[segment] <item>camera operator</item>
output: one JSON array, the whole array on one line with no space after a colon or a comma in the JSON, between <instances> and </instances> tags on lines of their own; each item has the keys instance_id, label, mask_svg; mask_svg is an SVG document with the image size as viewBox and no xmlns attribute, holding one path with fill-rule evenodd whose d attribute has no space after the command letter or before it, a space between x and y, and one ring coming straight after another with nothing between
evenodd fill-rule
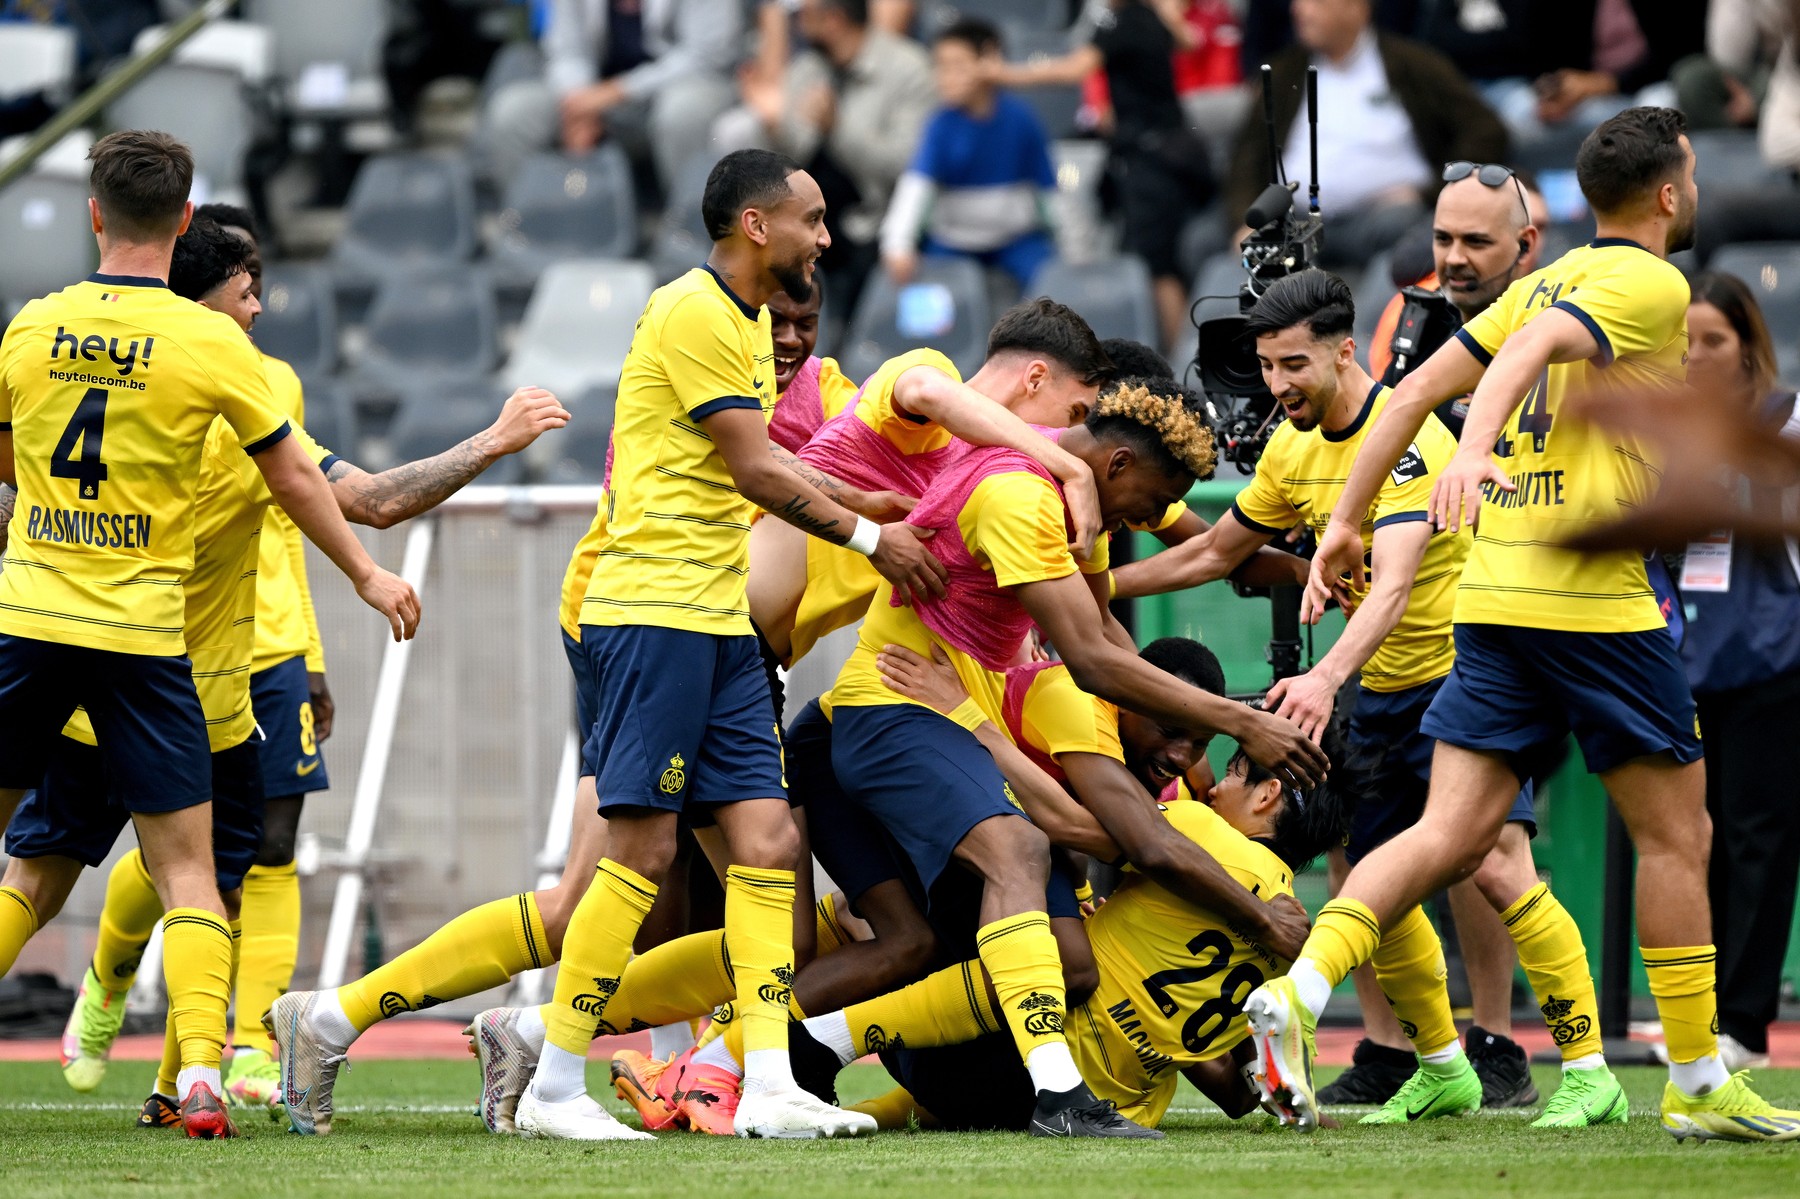
<instances>
[{"instance_id":1,"label":"camera operator","mask_svg":"<svg viewBox=\"0 0 1800 1199\"><path fill-rule=\"evenodd\" d=\"M1354 815L1346 852L1351 863L1418 820L1426 793L1434 742L1420 731L1420 720L1452 666L1451 612L1470 535L1434 534L1424 512L1436 475L1449 461L1456 443L1436 420L1429 419L1360 522L1373 577L1366 591L1339 596L1351 617L1333 648L1310 671L1275 683L1266 704L1317 737L1330 722L1340 686L1361 672L1348 727L1352 747L1383 750L1378 787ZM1300 522L1321 530L1330 518L1363 438L1392 393L1356 364L1352 291L1338 276L1310 268L1272 283L1247 317L1263 379L1287 419L1271 434L1253 477L1214 528L1177 547L1115 570L1118 597L1165 593L1222 577L1255 550ZM1374 978L1362 971L1356 979L1368 1035L1346 1080L1322 1102L1385 1104L1411 1076L1417 1063L1400 1019L1426 1038L1455 1038L1441 981L1419 977L1394 959L1413 960L1398 943L1425 933L1411 923L1392 952L1376 951ZM1463 939L1481 1027L1470 1031L1468 1056L1476 1077L1459 1083L1491 1107L1535 1102L1526 1054L1509 1039L1513 946L1503 930L1498 947L1480 939L1489 954L1478 963ZM1458 886L1499 927L1494 912L1514 903L1537 883L1527 839L1534 830L1530 789L1520 795L1498 844L1473 877ZM1446 1040L1432 1040L1419 1053L1447 1053ZM1409 1005L1398 1020L1382 993L1388 996Z\"/></svg>"},{"instance_id":2,"label":"camera operator","mask_svg":"<svg viewBox=\"0 0 1800 1199\"><path fill-rule=\"evenodd\" d=\"M1395 387L1408 369L1422 362L1461 325L1488 307L1512 282L1538 268L1549 211L1533 180L1502 165L1459 162L1446 165L1432 223L1434 271L1416 286L1437 291L1450 303L1439 310L1445 318L1408 357L1405 369L1394 371L1394 339L1409 298L1404 291L1391 299L1376 326L1369 351L1370 374ZM1459 435L1467 398L1447 402L1437 413L1454 435Z\"/></svg>"}]
</instances>

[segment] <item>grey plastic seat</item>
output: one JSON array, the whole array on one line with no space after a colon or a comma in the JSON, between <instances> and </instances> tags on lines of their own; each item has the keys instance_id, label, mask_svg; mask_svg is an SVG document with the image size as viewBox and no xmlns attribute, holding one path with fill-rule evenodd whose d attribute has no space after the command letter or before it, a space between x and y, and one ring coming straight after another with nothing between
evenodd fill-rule
<instances>
[{"instance_id":1,"label":"grey plastic seat","mask_svg":"<svg viewBox=\"0 0 1800 1199\"><path fill-rule=\"evenodd\" d=\"M322 447L360 465L359 448L355 443L355 426L350 409L348 396L340 383L330 378L304 379L304 429Z\"/></svg>"},{"instance_id":2,"label":"grey plastic seat","mask_svg":"<svg viewBox=\"0 0 1800 1199\"><path fill-rule=\"evenodd\" d=\"M499 376L507 389L528 385L548 388L560 397L578 395L593 385L616 385L639 318L656 284L650 266L640 261L589 259L555 263L543 273L528 305L511 353Z\"/></svg>"},{"instance_id":3,"label":"grey plastic seat","mask_svg":"<svg viewBox=\"0 0 1800 1199\"><path fill-rule=\"evenodd\" d=\"M853 379L864 379L888 359L915 347L937 348L953 361L965 378L974 373L985 359L986 339L993 320L987 284L981 267L971 260L954 258L923 258L913 280L902 288L883 270L878 270L864 287L846 333L843 360L844 372Z\"/></svg>"},{"instance_id":4,"label":"grey plastic seat","mask_svg":"<svg viewBox=\"0 0 1800 1199\"><path fill-rule=\"evenodd\" d=\"M461 158L426 154L395 154L369 159L358 173L347 201L345 230L333 247L332 262L340 289L365 294L393 271L465 262L473 256L476 245L476 199L471 169Z\"/></svg>"},{"instance_id":5,"label":"grey plastic seat","mask_svg":"<svg viewBox=\"0 0 1800 1199\"><path fill-rule=\"evenodd\" d=\"M0 24L0 100L42 92L58 103L67 99L73 87L77 63L78 40L74 28L31 21L10 21Z\"/></svg>"},{"instance_id":6,"label":"grey plastic seat","mask_svg":"<svg viewBox=\"0 0 1800 1199\"><path fill-rule=\"evenodd\" d=\"M544 448L547 452L532 455L540 465L538 473L543 482L568 485L597 484L603 482L606 453L611 437L617 389L609 386L598 386L589 389L567 405L573 418L564 429L547 433L532 449Z\"/></svg>"},{"instance_id":7,"label":"grey plastic seat","mask_svg":"<svg viewBox=\"0 0 1800 1199\"><path fill-rule=\"evenodd\" d=\"M467 379L426 392L410 393L401 403L388 432L389 456L394 463L404 463L435 456L491 426L506 400L492 385L480 379ZM523 480L523 465L516 454L493 463L475 482L488 485L517 483Z\"/></svg>"},{"instance_id":8,"label":"grey plastic seat","mask_svg":"<svg viewBox=\"0 0 1800 1199\"><path fill-rule=\"evenodd\" d=\"M107 107L107 123L117 129L156 129L171 133L186 142L194 154L196 191L210 198L243 196L245 156L253 137L254 116L245 96L243 80L236 71L210 66L170 62L160 66Z\"/></svg>"},{"instance_id":9,"label":"grey plastic seat","mask_svg":"<svg viewBox=\"0 0 1800 1199\"><path fill-rule=\"evenodd\" d=\"M338 362L338 323L334 296L328 280L317 268L285 264L269 266L265 273L260 312L252 334L264 352L287 362L304 379L310 380L330 373Z\"/></svg>"},{"instance_id":10,"label":"grey plastic seat","mask_svg":"<svg viewBox=\"0 0 1800 1199\"><path fill-rule=\"evenodd\" d=\"M1077 117L1082 102L1081 87L1073 83L1019 88L1014 93L1034 110L1048 137L1054 139L1071 137L1078 132ZM1059 58L1069 51L1069 33L1061 29L1011 27L1003 32L1003 49L1007 61L1023 63L1045 58Z\"/></svg>"},{"instance_id":11,"label":"grey plastic seat","mask_svg":"<svg viewBox=\"0 0 1800 1199\"><path fill-rule=\"evenodd\" d=\"M1155 345L1158 341L1157 322L1149 272L1140 259L1124 256L1077 265L1056 258L1043 266L1027 290L1027 295L1043 295L1068 305L1080 314L1102 339L1120 337Z\"/></svg>"},{"instance_id":12,"label":"grey plastic seat","mask_svg":"<svg viewBox=\"0 0 1800 1199\"><path fill-rule=\"evenodd\" d=\"M706 180L715 161L710 154L690 161L681 168L672 182L662 224L651 250L651 260L658 284L668 282L704 262L711 248L711 239L701 215L701 204Z\"/></svg>"},{"instance_id":13,"label":"grey plastic seat","mask_svg":"<svg viewBox=\"0 0 1800 1199\"><path fill-rule=\"evenodd\" d=\"M508 183L499 215L500 231L491 250L496 282L506 288L529 288L545 268L555 262L572 257L630 258L637 247L637 211L629 161L616 145L607 144L591 155L576 160L553 154L533 155Z\"/></svg>"},{"instance_id":14,"label":"grey plastic seat","mask_svg":"<svg viewBox=\"0 0 1800 1199\"><path fill-rule=\"evenodd\" d=\"M0 297L9 312L27 301L79 282L94 270L99 255L90 224L87 180L29 173L0 192L0 244L6 247L0 255Z\"/></svg>"},{"instance_id":15,"label":"grey plastic seat","mask_svg":"<svg viewBox=\"0 0 1800 1199\"><path fill-rule=\"evenodd\" d=\"M396 274L378 292L365 328L367 343L354 374L364 383L359 392L404 397L445 378L461 379L492 374L497 358L498 324L490 285L478 270L468 267L449 267L433 270Z\"/></svg>"},{"instance_id":16,"label":"grey plastic seat","mask_svg":"<svg viewBox=\"0 0 1800 1199\"><path fill-rule=\"evenodd\" d=\"M386 5L359 0L245 0L245 18L269 29L273 36L276 71L287 84L290 107L303 114L329 116L376 114L386 109L387 94L380 72L380 50L387 33Z\"/></svg>"},{"instance_id":17,"label":"grey plastic seat","mask_svg":"<svg viewBox=\"0 0 1800 1199\"><path fill-rule=\"evenodd\" d=\"M1744 281L1758 301L1773 339L1778 344L1800 341L1800 242L1768 242L1764 243L1744 243L1725 247L1713 255L1708 265L1709 269L1733 274Z\"/></svg>"},{"instance_id":18,"label":"grey plastic seat","mask_svg":"<svg viewBox=\"0 0 1800 1199\"><path fill-rule=\"evenodd\" d=\"M1695 177L1700 186L1755 187L1765 185L1791 186L1780 170L1769 165L1762 156L1756 132L1752 130L1719 129L1694 131L1688 136L1696 157Z\"/></svg>"}]
</instances>

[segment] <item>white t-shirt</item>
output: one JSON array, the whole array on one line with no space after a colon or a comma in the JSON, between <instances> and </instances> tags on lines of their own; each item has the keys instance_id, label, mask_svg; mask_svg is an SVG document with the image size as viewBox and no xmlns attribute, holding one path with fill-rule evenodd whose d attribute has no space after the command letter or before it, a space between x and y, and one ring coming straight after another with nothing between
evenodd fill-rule
<instances>
[{"instance_id":1,"label":"white t-shirt","mask_svg":"<svg viewBox=\"0 0 1800 1199\"><path fill-rule=\"evenodd\" d=\"M1319 179L1322 203L1327 213L1358 208L1377 193L1402 185L1426 190L1433 179L1433 169L1420 153L1408 115L1390 88L1373 32L1366 30L1343 62L1334 63L1317 54L1312 61L1318 69ZM1306 107L1303 102L1285 144L1285 159L1290 177L1306 179L1308 135Z\"/></svg>"}]
</instances>

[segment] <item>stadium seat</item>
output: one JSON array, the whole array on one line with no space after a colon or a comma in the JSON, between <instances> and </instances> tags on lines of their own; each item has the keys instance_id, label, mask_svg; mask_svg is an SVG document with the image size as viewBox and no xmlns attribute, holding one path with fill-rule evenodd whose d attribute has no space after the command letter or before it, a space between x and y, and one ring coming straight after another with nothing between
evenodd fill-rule
<instances>
[{"instance_id":1,"label":"stadium seat","mask_svg":"<svg viewBox=\"0 0 1800 1199\"><path fill-rule=\"evenodd\" d=\"M328 374L336 365L338 356L336 304L327 278L316 268L285 264L269 266L265 272L261 313L256 320L253 336L264 352L287 362L304 379L314 379Z\"/></svg>"},{"instance_id":2,"label":"stadium seat","mask_svg":"<svg viewBox=\"0 0 1800 1199\"><path fill-rule=\"evenodd\" d=\"M1060 84L1015 89L1015 94L1029 104L1036 113L1048 137L1055 139L1072 137L1078 132L1077 118L1082 102L1080 85ZM1015 27L1005 30L1003 45L1005 57L1013 63L1060 57L1069 51L1069 36L1065 30Z\"/></svg>"},{"instance_id":3,"label":"stadium seat","mask_svg":"<svg viewBox=\"0 0 1800 1199\"><path fill-rule=\"evenodd\" d=\"M442 380L484 377L493 371L497 356L497 321L491 287L480 271L459 265L395 274L382 285L370 310L365 332L367 343L354 372L360 397L375 395L402 398L435 388Z\"/></svg>"},{"instance_id":4,"label":"stadium seat","mask_svg":"<svg viewBox=\"0 0 1800 1199\"><path fill-rule=\"evenodd\" d=\"M1197 274L1190 298L1190 316L1193 321L1201 322L1223 316L1238 315L1238 296L1246 280L1246 273L1239 254L1232 251L1220 251L1208 257Z\"/></svg>"},{"instance_id":5,"label":"stadium seat","mask_svg":"<svg viewBox=\"0 0 1800 1199\"><path fill-rule=\"evenodd\" d=\"M236 71L247 83L259 85L268 81L274 73L274 36L267 26L247 21L215 20L203 26L178 47L171 60L176 64L208 66ZM170 26L157 24L141 31L133 42L133 54L141 55L156 47L166 36Z\"/></svg>"},{"instance_id":6,"label":"stadium seat","mask_svg":"<svg viewBox=\"0 0 1800 1199\"><path fill-rule=\"evenodd\" d=\"M1690 132L1689 139L1696 157L1695 178L1700 187L1725 186L1751 188L1768 185L1786 188L1790 186L1784 172L1771 166L1763 159L1755 130L1713 129Z\"/></svg>"},{"instance_id":7,"label":"stadium seat","mask_svg":"<svg viewBox=\"0 0 1800 1199\"><path fill-rule=\"evenodd\" d=\"M1391 251L1385 251L1370 258L1359 278L1345 275L1352 286L1355 308L1353 335L1360 353L1359 358L1366 363L1370 339L1383 311L1398 289L1393 280Z\"/></svg>"},{"instance_id":8,"label":"stadium seat","mask_svg":"<svg viewBox=\"0 0 1800 1199\"><path fill-rule=\"evenodd\" d=\"M504 287L528 290L546 267L567 258L632 258L637 246L637 212L629 161L616 145L609 144L579 160L552 154L533 155L507 184L491 256L497 284Z\"/></svg>"},{"instance_id":9,"label":"stadium seat","mask_svg":"<svg viewBox=\"0 0 1800 1199\"><path fill-rule=\"evenodd\" d=\"M98 255L88 210L89 187L86 178L75 179L34 173L19 179L0 192L0 243L7 248L0 256L0 300L8 317L26 301L76 283L94 270Z\"/></svg>"},{"instance_id":10,"label":"stadium seat","mask_svg":"<svg viewBox=\"0 0 1800 1199\"><path fill-rule=\"evenodd\" d=\"M678 171L672 183L661 226L651 250L651 261L658 285L670 281L703 262L710 251L711 240L701 215L701 203L707 178L715 160L710 153L690 161Z\"/></svg>"},{"instance_id":11,"label":"stadium seat","mask_svg":"<svg viewBox=\"0 0 1800 1199\"><path fill-rule=\"evenodd\" d=\"M1026 291L1029 296L1043 295L1069 305L1084 317L1100 338L1125 337L1153 345L1159 341L1155 305L1148 271L1140 259L1126 256L1077 265L1056 258L1041 268Z\"/></svg>"},{"instance_id":12,"label":"stadium seat","mask_svg":"<svg viewBox=\"0 0 1800 1199\"><path fill-rule=\"evenodd\" d=\"M538 474L543 482L568 485L597 484L603 480L605 457L612 430L616 389L610 386L596 386L577 396L574 402L566 404L573 417L565 429L546 434L532 449L544 448L548 453L533 456L541 465Z\"/></svg>"},{"instance_id":13,"label":"stadium seat","mask_svg":"<svg viewBox=\"0 0 1800 1199\"><path fill-rule=\"evenodd\" d=\"M997 25L1021 28L1060 30L1068 28L1071 23L1069 6L1056 0L954 0L924 8L923 39L927 41L939 30L965 17L978 17Z\"/></svg>"},{"instance_id":14,"label":"stadium seat","mask_svg":"<svg viewBox=\"0 0 1800 1199\"><path fill-rule=\"evenodd\" d=\"M84 182L88 180L92 168L87 156L95 139L92 133L84 129L77 129L65 135L45 151L30 168L36 173L78 178ZM0 164L6 163L21 153L31 140L31 134L19 134L0 141Z\"/></svg>"},{"instance_id":15,"label":"stadium seat","mask_svg":"<svg viewBox=\"0 0 1800 1199\"><path fill-rule=\"evenodd\" d=\"M194 196L198 203L217 198L237 202L243 200L245 157L252 140L255 118L245 95L243 77L233 68L173 61L158 67L111 103L106 112L107 124L117 129L157 129L172 133L187 143L195 157Z\"/></svg>"},{"instance_id":16,"label":"stadium seat","mask_svg":"<svg viewBox=\"0 0 1800 1199\"><path fill-rule=\"evenodd\" d=\"M501 410L505 397L492 385L472 379L403 398L388 432L389 457L394 464L435 456L489 427ZM523 482L523 464L515 454L496 462L480 475L475 482L491 485Z\"/></svg>"},{"instance_id":17,"label":"stadium seat","mask_svg":"<svg viewBox=\"0 0 1800 1199\"><path fill-rule=\"evenodd\" d=\"M500 374L506 389L527 385L546 387L561 397L579 394L592 385L616 385L639 317L656 284L650 266L640 261L592 259L560 262L549 267L541 277L529 303L511 355Z\"/></svg>"},{"instance_id":18,"label":"stadium seat","mask_svg":"<svg viewBox=\"0 0 1800 1199\"><path fill-rule=\"evenodd\" d=\"M460 158L427 154L396 154L369 159L358 173L348 199L345 231L333 247L332 262L340 291L365 296L392 271L464 262L472 257L476 244L476 205L473 178L468 164Z\"/></svg>"},{"instance_id":19,"label":"stadium seat","mask_svg":"<svg viewBox=\"0 0 1800 1199\"><path fill-rule=\"evenodd\" d=\"M1712 256L1708 268L1737 276L1748 285L1760 304L1769 330L1777 345L1800 340L1800 242L1767 242L1727 246Z\"/></svg>"},{"instance_id":20,"label":"stadium seat","mask_svg":"<svg viewBox=\"0 0 1800 1199\"><path fill-rule=\"evenodd\" d=\"M876 270L865 286L846 331L842 363L846 374L852 379L865 379L885 360L913 348L929 346L945 353L966 378L980 368L985 357L986 337L993 319L988 289L981 267L971 260L958 258L922 258L913 281L902 288L883 270Z\"/></svg>"},{"instance_id":21,"label":"stadium seat","mask_svg":"<svg viewBox=\"0 0 1800 1199\"><path fill-rule=\"evenodd\" d=\"M387 95L380 71L380 51L387 32L386 6L365 0L244 0L245 17L269 30L273 37L275 70L286 86L289 105L300 114L353 116L378 114L386 109Z\"/></svg>"},{"instance_id":22,"label":"stadium seat","mask_svg":"<svg viewBox=\"0 0 1800 1199\"><path fill-rule=\"evenodd\" d=\"M354 463L361 464L349 400L342 384L327 378L304 380L304 427L308 434L324 448Z\"/></svg>"},{"instance_id":23,"label":"stadium seat","mask_svg":"<svg viewBox=\"0 0 1800 1199\"><path fill-rule=\"evenodd\" d=\"M25 20L0 23L0 101L43 92L54 102L66 100L73 86L77 61L77 36L73 28Z\"/></svg>"}]
</instances>

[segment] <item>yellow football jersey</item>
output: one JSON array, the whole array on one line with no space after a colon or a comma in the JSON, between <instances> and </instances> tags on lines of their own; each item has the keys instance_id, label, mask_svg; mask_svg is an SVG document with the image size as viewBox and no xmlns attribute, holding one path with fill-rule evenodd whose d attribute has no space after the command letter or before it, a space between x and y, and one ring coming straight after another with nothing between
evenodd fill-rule
<instances>
[{"instance_id":1,"label":"yellow football jersey","mask_svg":"<svg viewBox=\"0 0 1800 1199\"><path fill-rule=\"evenodd\" d=\"M1625 239L1597 239L1512 284L1496 302L1457 332L1460 340L1485 366L1509 337L1546 309L1559 308L1583 321L1600 347L1596 358L1549 366L1533 384L1496 444L1495 453L1518 490L1510 493L1488 488L1456 607L1456 621L1590 632L1642 631L1666 626L1640 554L1630 550L1591 555L1558 548L1558 543L1598 522L1610 521L1650 498L1661 474L1654 449L1641 439L1558 416L1566 398L1586 392L1615 390L1631 395L1678 386L1686 379L1688 283L1678 268Z\"/></svg>"},{"instance_id":2,"label":"yellow football jersey","mask_svg":"<svg viewBox=\"0 0 1800 1199\"><path fill-rule=\"evenodd\" d=\"M1336 434L1317 429L1303 433L1285 421L1274 432L1251 480L1238 495L1231 511L1245 526L1275 537L1302 521L1322 533L1370 427L1391 396L1391 389L1375 384L1354 423ZM1455 660L1451 627L1457 582L1469 549L1468 532L1433 534L1414 581L1405 615L1362 668L1361 681L1370 691L1391 692L1414 687L1447 674ZM1455 452L1456 442L1434 415L1429 415L1417 438L1384 482L1371 510L1362 516L1361 531L1367 563L1376 529L1393 523L1429 520L1429 502L1436 478Z\"/></svg>"},{"instance_id":3,"label":"yellow football jersey","mask_svg":"<svg viewBox=\"0 0 1800 1199\"><path fill-rule=\"evenodd\" d=\"M195 560L185 585L186 642L212 752L219 752L245 741L257 726L250 703L250 679L260 595L258 556L268 519L278 511L264 479L225 420L216 419L206 439L195 506ZM91 746L96 740L86 711L78 709L64 729L64 734ZM326 469L334 459L297 425L292 434L311 460Z\"/></svg>"},{"instance_id":4,"label":"yellow football jersey","mask_svg":"<svg viewBox=\"0 0 1800 1199\"><path fill-rule=\"evenodd\" d=\"M953 362L940 352L932 349L915 349L885 361L864 383L852 409L855 419L867 426L905 455L913 455L941 449L953 440L952 435L940 425L926 417L902 413L896 407L894 388L901 375L918 366L931 367L958 381L962 379Z\"/></svg>"},{"instance_id":5,"label":"yellow football jersey","mask_svg":"<svg viewBox=\"0 0 1800 1199\"><path fill-rule=\"evenodd\" d=\"M1030 471L1008 471L987 476L976 485L957 517L958 530L972 556L994 575L997 586L1008 587L1075 574L1103 572L1109 565L1105 538L1099 541L1092 561L1077 564L1066 541L1066 508L1052 483ZM829 693L832 706L883 706L916 702L887 688L875 663L883 644L900 644L929 659L933 644L942 648L966 689L988 719L1005 728L1003 708L1004 674L991 672L966 653L947 644L922 622L912 607L891 605L892 586L883 581L876 591L860 631L857 645Z\"/></svg>"},{"instance_id":6,"label":"yellow football jersey","mask_svg":"<svg viewBox=\"0 0 1800 1199\"><path fill-rule=\"evenodd\" d=\"M1066 753L1089 753L1125 761L1119 734L1117 706L1079 689L1064 662L1042 665L1031 676L1020 702L1016 720L1008 720L1007 732L1023 748L1053 760ZM1007 704L1009 718L1013 705Z\"/></svg>"},{"instance_id":7,"label":"yellow football jersey","mask_svg":"<svg viewBox=\"0 0 1800 1199\"><path fill-rule=\"evenodd\" d=\"M767 422L775 402L772 340L767 309L746 307L709 268L698 268L654 292L639 321L621 376L614 425L615 454L611 484L605 498L606 542L597 553L608 565L591 570L581 609L581 624L606 625L644 624L724 635L751 634L745 590L749 528L756 508L741 495L700 421L712 413L733 407L755 408Z\"/></svg>"},{"instance_id":8,"label":"yellow football jersey","mask_svg":"<svg viewBox=\"0 0 1800 1199\"><path fill-rule=\"evenodd\" d=\"M860 390L857 384L846 376L835 359L827 357L821 359L818 382L823 420L827 421L838 415L857 399Z\"/></svg>"},{"instance_id":9,"label":"yellow football jersey","mask_svg":"<svg viewBox=\"0 0 1800 1199\"><path fill-rule=\"evenodd\" d=\"M0 633L119 652L172 657L185 652L183 580L194 567L194 504L204 443L214 418L223 415L249 450L262 450L287 434L289 424L274 408L257 353L233 319L176 296L155 279L99 275L26 305L0 340L0 427L11 429L19 495L0 585Z\"/></svg>"},{"instance_id":10,"label":"yellow football jersey","mask_svg":"<svg viewBox=\"0 0 1800 1199\"><path fill-rule=\"evenodd\" d=\"M1153 1127L1161 1120L1176 1089L1178 1071L1225 1054L1248 1033L1243 1006L1254 989L1289 966L1239 934L1219 916L1173 894L1144 876L1129 872L1118 890L1085 925L1100 973L1100 985L1092 997L1068 1016L1069 1044L1084 1079L1100 1098L1113 1100L1126 1117ZM1239 882L1261 897L1292 893L1292 872L1271 850L1237 831L1204 804L1181 800L1162 807L1176 830L1208 851Z\"/></svg>"},{"instance_id":11,"label":"yellow football jersey","mask_svg":"<svg viewBox=\"0 0 1800 1199\"><path fill-rule=\"evenodd\" d=\"M257 568L254 674L304 654L309 672L324 673L325 663L307 575L304 537L283 510L277 505L265 517ZM297 426L305 424L303 388L292 368L279 359L264 355L263 361L277 408Z\"/></svg>"}]
</instances>

